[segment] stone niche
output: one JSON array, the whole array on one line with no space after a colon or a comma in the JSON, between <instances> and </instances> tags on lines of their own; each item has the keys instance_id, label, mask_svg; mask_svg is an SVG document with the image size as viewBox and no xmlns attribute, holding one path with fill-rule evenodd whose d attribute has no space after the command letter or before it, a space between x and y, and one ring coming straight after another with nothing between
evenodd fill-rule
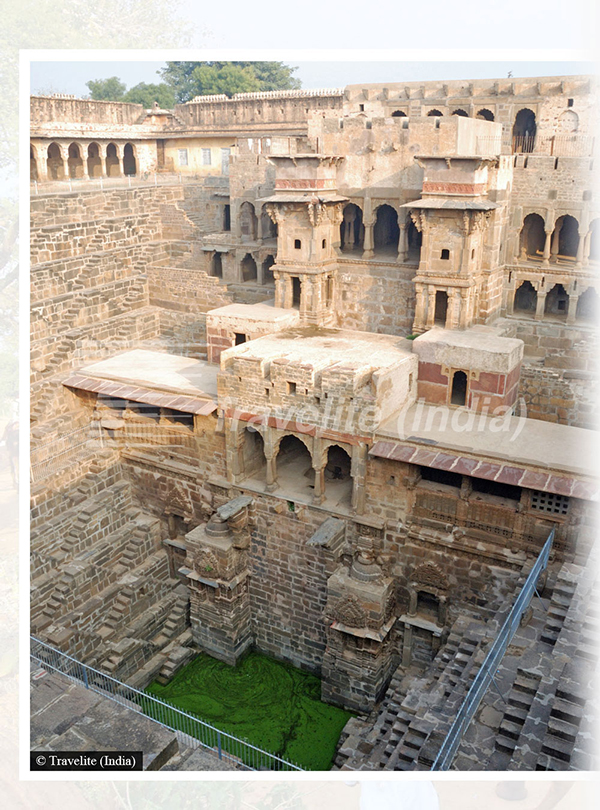
<instances>
[{"instance_id":1,"label":"stone niche","mask_svg":"<svg viewBox=\"0 0 600 810\"><path fill-rule=\"evenodd\" d=\"M435 328L421 335L413 341L413 350L419 357L418 384L418 397L435 404L463 406L473 410L493 413L496 408L512 408L517 400L520 372L523 353L523 344L521 340L498 336L492 329L481 325L465 331L457 331Z\"/></svg>"},{"instance_id":2,"label":"stone niche","mask_svg":"<svg viewBox=\"0 0 600 810\"><path fill-rule=\"evenodd\" d=\"M398 660L392 629L396 620L394 613L395 602L393 578L385 576L374 560L374 554L367 541L359 551L350 568L341 567L328 579L325 615L328 623L327 643L322 666L322 697L324 701L362 712L371 710L384 693Z\"/></svg>"},{"instance_id":3,"label":"stone niche","mask_svg":"<svg viewBox=\"0 0 600 810\"><path fill-rule=\"evenodd\" d=\"M235 665L253 643L248 585L249 576L247 550L250 540L248 511L253 499L246 496L241 496L220 507L207 523L194 529L184 537L187 550L185 566L180 569L180 573L185 575L190 592L190 618L193 640L200 649L231 665Z\"/></svg>"}]
</instances>

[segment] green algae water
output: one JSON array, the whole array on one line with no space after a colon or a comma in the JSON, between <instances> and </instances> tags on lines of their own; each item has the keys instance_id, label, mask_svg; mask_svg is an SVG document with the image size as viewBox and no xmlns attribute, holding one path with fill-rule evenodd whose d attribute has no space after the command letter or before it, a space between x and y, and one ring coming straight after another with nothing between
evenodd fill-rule
<instances>
[{"instance_id":1,"label":"green algae water","mask_svg":"<svg viewBox=\"0 0 600 810\"><path fill-rule=\"evenodd\" d=\"M256 652L250 652L235 668L204 654L200 654L178 672L168 684L162 685L154 681L147 687L146 692L164 700L193 715L282 758L287 759L308 770L330 770L336 745L343 727L352 713L320 701L320 679L315 676Z\"/></svg>"}]
</instances>

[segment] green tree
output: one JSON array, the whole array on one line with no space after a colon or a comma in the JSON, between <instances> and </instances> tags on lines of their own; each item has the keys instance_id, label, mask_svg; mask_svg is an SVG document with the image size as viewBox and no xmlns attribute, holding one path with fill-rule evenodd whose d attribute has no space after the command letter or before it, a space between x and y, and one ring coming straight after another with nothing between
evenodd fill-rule
<instances>
[{"instance_id":1,"label":"green tree","mask_svg":"<svg viewBox=\"0 0 600 810\"><path fill-rule=\"evenodd\" d=\"M194 83L195 95L225 94L230 97L237 93L257 91L261 89L260 83L251 68L243 67L229 63L220 67L204 65L200 67L196 67L192 73L192 79Z\"/></svg>"},{"instance_id":2,"label":"green tree","mask_svg":"<svg viewBox=\"0 0 600 810\"><path fill-rule=\"evenodd\" d=\"M97 100L122 101L126 90L126 85L120 81L118 77L114 76L107 79L89 80L86 84L90 91L92 99Z\"/></svg>"},{"instance_id":3,"label":"green tree","mask_svg":"<svg viewBox=\"0 0 600 810\"><path fill-rule=\"evenodd\" d=\"M181 103L191 100L194 96L221 93L232 95L237 92L263 91L300 88L301 82L292 75L298 68L288 66L281 62L237 61L230 62L213 61L209 62L167 62L167 66L159 71L164 81L174 89L177 101Z\"/></svg>"},{"instance_id":4,"label":"green tree","mask_svg":"<svg viewBox=\"0 0 600 810\"><path fill-rule=\"evenodd\" d=\"M141 104L147 109L151 108L155 101L164 109L172 109L175 103L175 93L172 87L164 83L156 84L141 82L130 89L125 93L122 100L127 102Z\"/></svg>"}]
</instances>

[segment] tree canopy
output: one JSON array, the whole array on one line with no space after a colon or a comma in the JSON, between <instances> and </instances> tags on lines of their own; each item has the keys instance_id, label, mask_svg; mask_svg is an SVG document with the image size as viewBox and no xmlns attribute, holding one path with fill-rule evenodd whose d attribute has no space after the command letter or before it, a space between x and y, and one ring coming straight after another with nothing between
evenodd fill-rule
<instances>
[{"instance_id":1,"label":"tree canopy","mask_svg":"<svg viewBox=\"0 0 600 810\"><path fill-rule=\"evenodd\" d=\"M233 93L290 89L298 89L301 85L301 81L292 75L298 68L288 66L281 62L239 61L229 62L211 61L209 62L167 62L167 66L159 71L164 81L174 90L177 102L183 103L198 95L224 94L232 97Z\"/></svg>"},{"instance_id":2,"label":"tree canopy","mask_svg":"<svg viewBox=\"0 0 600 810\"><path fill-rule=\"evenodd\" d=\"M147 109L152 107L156 100L161 108L172 109L175 102L175 94L173 88L165 83L154 84L142 82L127 90L125 84L117 77L112 77L107 79L91 80L86 83L92 99L99 100L120 101L141 104Z\"/></svg>"},{"instance_id":3,"label":"tree canopy","mask_svg":"<svg viewBox=\"0 0 600 810\"><path fill-rule=\"evenodd\" d=\"M98 100L122 101L126 90L126 85L118 77L114 76L106 79L91 80L86 83L91 95L91 99Z\"/></svg>"},{"instance_id":4,"label":"tree canopy","mask_svg":"<svg viewBox=\"0 0 600 810\"><path fill-rule=\"evenodd\" d=\"M128 102L141 104L147 109L151 108L155 100L162 109L172 109L175 103L175 95L174 91L171 87L164 83L157 84L141 82L130 89L126 92L122 100Z\"/></svg>"}]
</instances>

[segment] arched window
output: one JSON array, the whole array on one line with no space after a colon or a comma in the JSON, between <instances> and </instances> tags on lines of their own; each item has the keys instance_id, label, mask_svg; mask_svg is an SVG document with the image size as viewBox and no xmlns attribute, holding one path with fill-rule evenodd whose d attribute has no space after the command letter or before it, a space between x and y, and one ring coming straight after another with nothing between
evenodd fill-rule
<instances>
[{"instance_id":1,"label":"arched window","mask_svg":"<svg viewBox=\"0 0 600 810\"><path fill-rule=\"evenodd\" d=\"M530 281L523 281L522 283L515 292L513 309L518 312L527 313L535 313L537 306L537 292Z\"/></svg>"},{"instance_id":2,"label":"arched window","mask_svg":"<svg viewBox=\"0 0 600 810\"><path fill-rule=\"evenodd\" d=\"M395 110L397 111L392 112L391 116L394 117L407 117L405 112L404 112L400 110Z\"/></svg>"},{"instance_id":3,"label":"arched window","mask_svg":"<svg viewBox=\"0 0 600 810\"><path fill-rule=\"evenodd\" d=\"M427 114L428 117L441 117L444 115L443 114L440 110L436 109L431 109Z\"/></svg>"},{"instance_id":4,"label":"arched window","mask_svg":"<svg viewBox=\"0 0 600 810\"><path fill-rule=\"evenodd\" d=\"M210 275L217 278L223 278L222 257L220 252L214 252L211 258L210 269Z\"/></svg>"},{"instance_id":5,"label":"arched window","mask_svg":"<svg viewBox=\"0 0 600 810\"><path fill-rule=\"evenodd\" d=\"M68 148L68 165L69 177L73 179L82 177L83 173L83 161L79 144L72 142Z\"/></svg>"},{"instance_id":6,"label":"arched window","mask_svg":"<svg viewBox=\"0 0 600 810\"><path fill-rule=\"evenodd\" d=\"M569 301L569 297L565 289L562 284L555 284L547 294L545 304L544 315L548 315L554 318L561 317L566 317L568 311Z\"/></svg>"},{"instance_id":7,"label":"arched window","mask_svg":"<svg viewBox=\"0 0 600 810\"><path fill-rule=\"evenodd\" d=\"M533 258L542 258L545 242L545 225L544 220L538 213L531 213L525 217L520 234L520 256L522 259Z\"/></svg>"},{"instance_id":8,"label":"arched window","mask_svg":"<svg viewBox=\"0 0 600 810\"><path fill-rule=\"evenodd\" d=\"M481 119L489 121L494 121L495 117L493 113L488 109L485 108L478 111L476 115L476 119Z\"/></svg>"},{"instance_id":9,"label":"arched window","mask_svg":"<svg viewBox=\"0 0 600 810\"><path fill-rule=\"evenodd\" d=\"M242 241L255 241L257 236L257 220L254 207L252 203L245 201L240 207L240 226L242 238Z\"/></svg>"},{"instance_id":10,"label":"arched window","mask_svg":"<svg viewBox=\"0 0 600 810\"><path fill-rule=\"evenodd\" d=\"M456 109L450 114L462 117L469 117L467 112L463 109Z\"/></svg>"},{"instance_id":11,"label":"arched window","mask_svg":"<svg viewBox=\"0 0 600 810\"><path fill-rule=\"evenodd\" d=\"M337 445L333 445L328 448L327 455L327 461L324 472L325 484L325 496L330 505L350 507L352 492L351 463L350 455L341 447Z\"/></svg>"},{"instance_id":12,"label":"arched window","mask_svg":"<svg viewBox=\"0 0 600 810\"><path fill-rule=\"evenodd\" d=\"M579 245L580 236L577 219L570 215L562 215L556 222L552 240L552 248L551 253L553 258L557 256L560 258L576 258Z\"/></svg>"},{"instance_id":13,"label":"arched window","mask_svg":"<svg viewBox=\"0 0 600 810\"><path fill-rule=\"evenodd\" d=\"M244 440L241 448L243 476L256 478L265 481L266 459L264 451L264 441L260 432L251 426L245 428L244 433Z\"/></svg>"},{"instance_id":14,"label":"arched window","mask_svg":"<svg viewBox=\"0 0 600 810\"><path fill-rule=\"evenodd\" d=\"M102 176L102 163L99 146L97 143L93 142L88 145L87 154L87 168L89 177L93 178Z\"/></svg>"},{"instance_id":15,"label":"arched window","mask_svg":"<svg viewBox=\"0 0 600 810\"><path fill-rule=\"evenodd\" d=\"M451 398L451 404L462 406L466 405L467 389L467 376L465 372L458 370L460 371L455 371L452 379Z\"/></svg>"},{"instance_id":16,"label":"arched window","mask_svg":"<svg viewBox=\"0 0 600 810\"><path fill-rule=\"evenodd\" d=\"M398 215L394 208L386 204L377 207L374 229L374 247L376 252L385 253L397 253L398 247L399 234Z\"/></svg>"},{"instance_id":17,"label":"arched window","mask_svg":"<svg viewBox=\"0 0 600 810\"><path fill-rule=\"evenodd\" d=\"M242 282L252 281L257 279L257 266L255 261L251 254L246 254L241 263L241 278Z\"/></svg>"},{"instance_id":18,"label":"arched window","mask_svg":"<svg viewBox=\"0 0 600 810\"><path fill-rule=\"evenodd\" d=\"M277 480L280 486L300 495L312 495L314 488L314 478L311 455L304 443L295 436L287 435L281 440L276 460Z\"/></svg>"},{"instance_id":19,"label":"arched window","mask_svg":"<svg viewBox=\"0 0 600 810\"><path fill-rule=\"evenodd\" d=\"M117 148L113 142L107 144L106 155L106 175L109 177L117 177L121 175L120 162L118 155Z\"/></svg>"},{"instance_id":20,"label":"arched window","mask_svg":"<svg viewBox=\"0 0 600 810\"><path fill-rule=\"evenodd\" d=\"M127 176L134 176L137 172L137 165L133 145L130 143L126 143L123 152L123 173Z\"/></svg>"},{"instance_id":21,"label":"arched window","mask_svg":"<svg viewBox=\"0 0 600 810\"><path fill-rule=\"evenodd\" d=\"M351 203L346 205L343 211L343 219L340 225L340 240L342 250L349 250L362 249L364 238L364 229L362 217L362 210L355 204Z\"/></svg>"},{"instance_id":22,"label":"arched window","mask_svg":"<svg viewBox=\"0 0 600 810\"><path fill-rule=\"evenodd\" d=\"M518 153L528 153L533 152L535 143L535 138L537 127L535 113L527 108L519 110L516 116L512 131L513 141L513 152Z\"/></svg>"},{"instance_id":23,"label":"arched window","mask_svg":"<svg viewBox=\"0 0 600 810\"><path fill-rule=\"evenodd\" d=\"M48 146L47 155L48 177L53 180L62 180L65 176L64 162L60 148L57 143L52 143Z\"/></svg>"}]
</instances>

